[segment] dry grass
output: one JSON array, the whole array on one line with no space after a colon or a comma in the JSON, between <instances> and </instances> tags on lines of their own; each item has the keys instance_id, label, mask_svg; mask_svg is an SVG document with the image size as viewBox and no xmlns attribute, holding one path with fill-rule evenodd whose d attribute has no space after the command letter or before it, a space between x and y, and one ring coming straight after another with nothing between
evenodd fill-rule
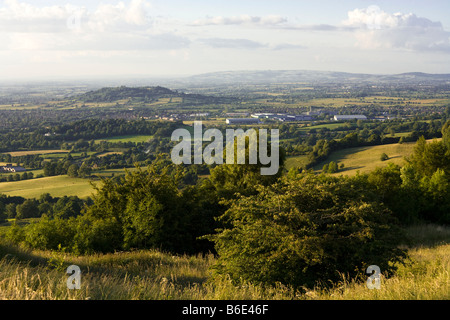
<instances>
[{"instance_id":1,"label":"dry grass","mask_svg":"<svg viewBox=\"0 0 450 320\"><path fill-rule=\"evenodd\" d=\"M380 289L368 289L365 283L356 282L352 280L343 279L338 286L330 290L324 290L318 289L307 292L306 296L310 299L337 300L446 300L450 299L450 244L437 246L433 248L415 248L409 250L411 262L405 266L400 266L395 276L388 278L382 277Z\"/></svg>"},{"instance_id":2,"label":"dry grass","mask_svg":"<svg viewBox=\"0 0 450 320\"><path fill-rule=\"evenodd\" d=\"M154 300L158 299L195 300L312 300L427 300L450 299L450 228L432 225L422 225L408 228L407 233L416 239L412 247L408 249L410 260L406 265L400 265L396 274L389 278L382 277L380 289L368 289L364 281L357 281L344 278L331 289L318 288L301 293L283 285L267 288L249 283L236 286L227 278L210 278L210 268L215 261L214 255L173 255L154 250L123 252L112 254L79 256L43 251L31 251L0 243L0 299L25 299L50 300L75 299ZM64 272L71 263L81 267L81 290L68 290L66 284L68 275Z\"/></svg>"}]
</instances>

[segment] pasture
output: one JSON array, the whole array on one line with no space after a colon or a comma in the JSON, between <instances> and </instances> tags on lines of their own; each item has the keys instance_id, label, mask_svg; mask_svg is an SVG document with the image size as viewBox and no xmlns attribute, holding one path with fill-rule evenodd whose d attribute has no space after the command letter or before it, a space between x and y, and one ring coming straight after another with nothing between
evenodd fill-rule
<instances>
[{"instance_id":1,"label":"pasture","mask_svg":"<svg viewBox=\"0 0 450 320\"><path fill-rule=\"evenodd\" d=\"M88 197L95 191L88 179L74 178L69 177L65 174L60 176L53 176L20 181L8 182L4 182L0 183L0 193L12 196L20 196L26 198L39 198L44 193L49 193L52 197L73 196L77 196L81 198Z\"/></svg>"},{"instance_id":2,"label":"pasture","mask_svg":"<svg viewBox=\"0 0 450 320\"><path fill-rule=\"evenodd\" d=\"M415 143L404 143L402 144L396 144L382 145L363 147L350 148L336 151L331 154L326 161L320 163L314 167L314 171L321 171L323 166L333 161L338 163L339 166L342 162L344 164L344 168L339 171L337 175L343 174L346 175L355 175L357 172L364 173L372 171L378 167L382 167L387 166L390 162L402 166L406 162L404 158L412 153ZM390 159L383 161L381 161L380 157L382 153L386 153Z\"/></svg>"},{"instance_id":3,"label":"pasture","mask_svg":"<svg viewBox=\"0 0 450 320\"><path fill-rule=\"evenodd\" d=\"M146 142L148 141L154 136L150 135L126 135L122 136L117 136L99 139L95 139L95 143L100 143L101 141L114 142L135 142L133 143Z\"/></svg>"},{"instance_id":4,"label":"pasture","mask_svg":"<svg viewBox=\"0 0 450 320\"><path fill-rule=\"evenodd\" d=\"M37 150L19 151L7 152L4 154L9 154L13 157L19 156L34 155L41 155L56 154L60 154L65 153L63 154L70 152L67 150L63 150L53 149L51 150Z\"/></svg>"},{"instance_id":5,"label":"pasture","mask_svg":"<svg viewBox=\"0 0 450 320\"><path fill-rule=\"evenodd\" d=\"M382 167L387 166L390 162L401 166L405 164L405 157L411 155L414 149L415 143L411 141L411 143L379 145L375 146L369 146L343 149L333 152L326 161L321 162L313 167L314 171L321 172L324 165L333 161L338 163L338 165L344 164L344 168L339 170L339 171L333 175L347 175L354 176L358 171L361 173L366 173L372 171L378 167ZM307 155L287 157L285 165L287 170L293 167L300 167L307 163ZM389 160L381 161L380 156L384 153L388 154ZM432 140L428 140L430 143Z\"/></svg>"}]
</instances>

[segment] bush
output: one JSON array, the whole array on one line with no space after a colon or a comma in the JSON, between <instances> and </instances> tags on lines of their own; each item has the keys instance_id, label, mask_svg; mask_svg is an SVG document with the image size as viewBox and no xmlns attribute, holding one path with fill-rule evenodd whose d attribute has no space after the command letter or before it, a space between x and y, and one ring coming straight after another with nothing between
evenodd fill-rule
<instances>
[{"instance_id":1,"label":"bush","mask_svg":"<svg viewBox=\"0 0 450 320\"><path fill-rule=\"evenodd\" d=\"M123 242L122 231L118 222L114 219L110 219L100 220L85 216L80 216L73 221L76 223L76 234L74 237L74 242L71 251L77 254L105 253L114 251L121 248Z\"/></svg>"},{"instance_id":2,"label":"bush","mask_svg":"<svg viewBox=\"0 0 450 320\"><path fill-rule=\"evenodd\" d=\"M0 223L1 223L5 222L7 218L5 204L4 206L3 202L0 202Z\"/></svg>"},{"instance_id":3,"label":"bush","mask_svg":"<svg viewBox=\"0 0 450 320\"><path fill-rule=\"evenodd\" d=\"M217 274L228 274L235 281L246 280L257 283L274 284L278 282L298 288L304 286L311 287L319 283L339 280L342 273L355 277L362 274L369 265L378 265L383 272L389 273L395 270L392 263L402 261L405 257L405 253L397 247L402 238L395 219L387 208L377 202L374 195L355 179L347 178L319 177L311 175L301 175L295 178L286 178L272 187L261 187L258 194L239 198L220 219L228 226L217 234L207 237L214 242L219 257L214 268Z\"/></svg>"},{"instance_id":4,"label":"bush","mask_svg":"<svg viewBox=\"0 0 450 320\"><path fill-rule=\"evenodd\" d=\"M8 239L15 243L21 243L31 248L45 250L58 250L58 247L69 248L73 247L73 239L76 233L72 220L52 219L43 216L38 222L32 223L23 227L18 227L17 225L13 225L9 230L7 234Z\"/></svg>"},{"instance_id":5,"label":"bush","mask_svg":"<svg viewBox=\"0 0 450 320\"><path fill-rule=\"evenodd\" d=\"M382 161L385 161L389 159L388 155L386 153L382 153L380 157L381 162Z\"/></svg>"}]
</instances>

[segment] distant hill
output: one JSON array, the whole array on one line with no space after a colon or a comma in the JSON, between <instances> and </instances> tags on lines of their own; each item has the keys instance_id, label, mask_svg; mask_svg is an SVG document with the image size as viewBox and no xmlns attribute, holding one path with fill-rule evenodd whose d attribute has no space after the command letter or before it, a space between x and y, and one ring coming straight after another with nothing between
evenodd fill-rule
<instances>
[{"instance_id":1,"label":"distant hill","mask_svg":"<svg viewBox=\"0 0 450 320\"><path fill-rule=\"evenodd\" d=\"M172 90L164 87L159 86L149 87L150 86L142 87L133 87L121 86L119 87L107 87L91 91L78 95L72 97L72 98L82 102L112 102L127 99L138 100L146 102L151 102L163 98L182 98L183 103L188 103L192 104L201 103L219 103L226 98L221 98L197 94L189 94Z\"/></svg>"},{"instance_id":2,"label":"distant hill","mask_svg":"<svg viewBox=\"0 0 450 320\"><path fill-rule=\"evenodd\" d=\"M260 70L256 71L228 71L207 73L192 76L179 80L182 82L192 84L232 84L243 83L252 84L275 83L301 82L314 83L358 83L365 82L370 83L379 82L386 83L391 82L414 83L445 82L450 84L450 74L430 74L418 72L414 72L398 74L368 74L325 71L303 70Z\"/></svg>"}]
</instances>

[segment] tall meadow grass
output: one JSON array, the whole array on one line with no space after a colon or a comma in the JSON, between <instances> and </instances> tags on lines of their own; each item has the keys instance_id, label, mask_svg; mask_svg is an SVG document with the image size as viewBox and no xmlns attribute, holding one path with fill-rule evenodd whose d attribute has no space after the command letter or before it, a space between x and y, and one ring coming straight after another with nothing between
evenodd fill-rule
<instances>
[{"instance_id":1,"label":"tall meadow grass","mask_svg":"<svg viewBox=\"0 0 450 320\"><path fill-rule=\"evenodd\" d=\"M404 265L399 265L396 274L388 278L382 276L380 289L368 289L364 280L357 281L343 277L341 281L330 288L318 288L299 291L280 284L273 287L265 287L246 282L236 285L228 277L212 277L210 267L215 263L215 257L211 254L191 256L185 255L174 255L156 250L137 251L98 255L75 256L60 252L29 250L0 242L0 299L25 300L83 300L87 299L96 300L110 299L119 300L169 299L184 300L228 300L308 300L312 299L323 300L386 300L427 300L450 299L450 228L431 225L408 227L407 232L412 240L408 247L409 261ZM81 268L81 290L69 290L66 284L68 276L65 269L73 263Z\"/></svg>"}]
</instances>

